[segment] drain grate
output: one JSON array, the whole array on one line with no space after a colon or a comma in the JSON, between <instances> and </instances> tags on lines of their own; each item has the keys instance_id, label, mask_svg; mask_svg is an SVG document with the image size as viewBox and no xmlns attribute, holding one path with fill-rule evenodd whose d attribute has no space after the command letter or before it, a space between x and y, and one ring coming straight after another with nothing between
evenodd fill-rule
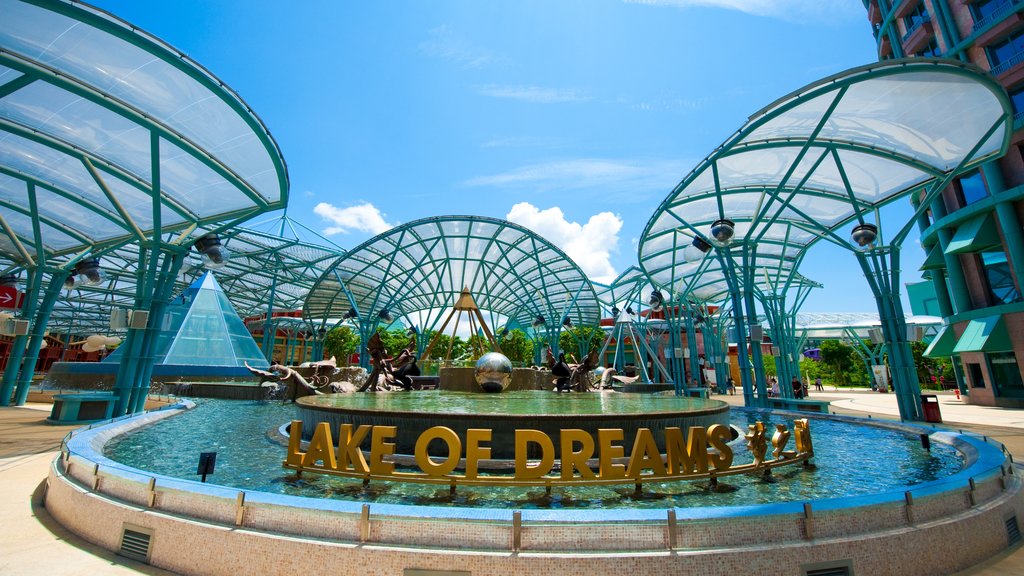
<instances>
[{"instance_id":1,"label":"drain grate","mask_svg":"<svg viewBox=\"0 0 1024 576\"><path fill-rule=\"evenodd\" d=\"M853 569L852 560L846 559L847 560L831 561L806 565L802 566L802 576L853 576Z\"/></svg>"},{"instance_id":2,"label":"drain grate","mask_svg":"<svg viewBox=\"0 0 1024 576\"><path fill-rule=\"evenodd\" d=\"M1005 520L1005 524L1008 537L1008 543L1011 547L1021 541L1021 534L1016 515L1013 515Z\"/></svg>"},{"instance_id":3,"label":"drain grate","mask_svg":"<svg viewBox=\"0 0 1024 576\"><path fill-rule=\"evenodd\" d=\"M151 539L151 534L135 530L128 528L124 528L122 536L119 554L123 556L144 562L148 562Z\"/></svg>"},{"instance_id":4,"label":"drain grate","mask_svg":"<svg viewBox=\"0 0 1024 576\"><path fill-rule=\"evenodd\" d=\"M852 576L849 566L836 566L832 567L819 569L809 570L804 574L807 576Z\"/></svg>"}]
</instances>

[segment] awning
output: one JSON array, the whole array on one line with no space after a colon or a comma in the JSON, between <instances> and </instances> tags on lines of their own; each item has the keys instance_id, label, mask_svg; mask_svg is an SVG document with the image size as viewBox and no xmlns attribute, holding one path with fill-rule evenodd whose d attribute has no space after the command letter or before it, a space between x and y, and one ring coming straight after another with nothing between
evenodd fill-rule
<instances>
[{"instance_id":1,"label":"awning","mask_svg":"<svg viewBox=\"0 0 1024 576\"><path fill-rule=\"evenodd\" d=\"M993 316L971 321L957 343L953 350L954 353L971 352L1000 352L1012 350L1012 344L1004 321L1002 316Z\"/></svg>"},{"instance_id":2,"label":"awning","mask_svg":"<svg viewBox=\"0 0 1024 576\"><path fill-rule=\"evenodd\" d=\"M945 254L955 254L980 252L986 249L1002 245L1001 241L990 212L971 219L958 227L956 232L945 250Z\"/></svg>"},{"instance_id":3,"label":"awning","mask_svg":"<svg viewBox=\"0 0 1024 576\"><path fill-rule=\"evenodd\" d=\"M930 344L924 353L924 357L932 358L939 357L947 357L951 356L957 343L955 333L952 327L947 325L942 327L939 332Z\"/></svg>"},{"instance_id":4,"label":"awning","mask_svg":"<svg viewBox=\"0 0 1024 576\"><path fill-rule=\"evenodd\" d=\"M927 256L919 270L924 271L928 270L941 269L946 267L946 263L943 251L937 242L929 251Z\"/></svg>"}]
</instances>

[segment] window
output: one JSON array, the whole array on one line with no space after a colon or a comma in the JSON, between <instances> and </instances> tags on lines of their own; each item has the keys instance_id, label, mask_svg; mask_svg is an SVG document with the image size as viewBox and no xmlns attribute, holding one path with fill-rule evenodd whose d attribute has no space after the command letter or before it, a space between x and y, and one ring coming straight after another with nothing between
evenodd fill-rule
<instances>
[{"instance_id":1,"label":"window","mask_svg":"<svg viewBox=\"0 0 1024 576\"><path fill-rule=\"evenodd\" d=\"M993 381L1001 396L1018 397L1024 397L1024 382L1021 377L1021 373L1014 352L1004 352L1002 353L992 353L988 355Z\"/></svg>"},{"instance_id":2,"label":"window","mask_svg":"<svg viewBox=\"0 0 1024 576\"><path fill-rule=\"evenodd\" d=\"M1015 285L1005 252L1000 251L996 252L984 252L980 254L981 263L988 286L988 301L996 305L1006 304L1021 301L1022 297Z\"/></svg>"},{"instance_id":3,"label":"window","mask_svg":"<svg viewBox=\"0 0 1024 576\"><path fill-rule=\"evenodd\" d=\"M959 178L955 186L960 204L960 207L964 207L987 197L988 193L983 179L980 170L974 170Z\"/></svg>"},{"instance_id":4,"label":"window","mask_svg":"<svg viewBox=\"0 0 1024 576\"><path fill-rule=\"evenodd\" d=\"M923 2L919 2L912 12L903 17L904 26L905 30L908 34L924 22L929 20L928 14Z\"/></svg>"},{"instance_id":5,"label":"window","mask_svg":"<svg viewBox=\"0 0 1024 576\"><path fill-rule=\"evenodd\" d=\"M941 57L942 54L938 47L937 40L933 38L927 46L922 50L914 54L914 56L921 57Z\"/></svg>"},{"instance_id":6,"label":"window","mask_svg":"<svg viewBox=\"0 0 1024 576\"><path fill-rule=\"evenodd\" d=\"M991 66L994 68L1008 61L1024 50L1024 29L1011 35L1003 41L992 44L986 48L989 58Z\"/></svg>"},{"instance_id":7,"label":"window","mask_svg":"<svg viewBox=\"0 0 1024 576\"><path fill-rule=\"evenodd\" d=\"M975 363L968 363L966 364L970 381L970 386L974 388L986 388L985 384L981 364Z\"/></svg>"}]
</instances>

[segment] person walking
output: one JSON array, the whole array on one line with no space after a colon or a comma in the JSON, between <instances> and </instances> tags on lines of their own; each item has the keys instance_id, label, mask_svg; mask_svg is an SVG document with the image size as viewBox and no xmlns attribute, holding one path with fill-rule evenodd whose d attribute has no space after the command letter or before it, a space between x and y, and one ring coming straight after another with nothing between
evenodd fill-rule
<instances>
[{"instance_id":1,"label":"person walking","mask_svg":"<svg viewBox=\"0 0 1024 576\"><path fill-rule=\"evenodd\" d=\"M815 390L818 391L823 392L824 390L821 377L820 376L815 379Z\"/></svg>"},{"instance_id":2,"label":"person walking","mask_svg":"<svg viewBox=\"0 0 1024 576\"><path fill-rule=\"evenodd\" d=\"M727 391L729 395L735 395L736 389L735 381L730 374L727 381Z\"/></svg>"}]
</instances>

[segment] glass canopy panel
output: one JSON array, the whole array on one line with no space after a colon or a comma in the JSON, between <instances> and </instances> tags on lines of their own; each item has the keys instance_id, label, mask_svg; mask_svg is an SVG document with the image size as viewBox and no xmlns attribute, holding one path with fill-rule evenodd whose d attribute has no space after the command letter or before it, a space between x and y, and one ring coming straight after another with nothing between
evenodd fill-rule
<instances>
[{"instance_id":1,"label":"glass canopy panel","mask_svg":"<svg viewBox=\"0 0 1024 576\"><path fill-rule=\"evenodd\" d=\"M82 207L67 201L67 199L43 188L36 187L38 213L42 218L65 224L73 225L74 229L93 239L114 238L129 233L120 223L120 218L108 219L98 213L86 212Z\"/></svg>"},{"instance_id":2,"label":"glass canopy panel","mask_svg":"<svg viewBox=\"0 0 1024 576\"><path fill-rule=\"evenodd\" d=\"M153 225L153 200L150 194L112 174L103 170L99 170L100 176L130 217L143 230L151 229ZM185 217L162 203L161 208L161 221L163 226L172 226L186 221Z\"/></svg>"},{"instance_id":3,"label":"glass canopy panel","mask_svg":"<svg viewBox=\"0 0 1024 576\"><path fill-rule=\"evenodd\" d=\"M859 200L871 203L883 202L933 177L932 175L916 168L877 155L841 149L839 156L854 193Z\"/></svg>"},{"instance_id":4,"label":"glass canopy panel","mask_svg":"<svg viewBox=\"0 0 1024 576\"><path fill-rule=\"evenodd\" d=\"M122 167L146 179L150 179L150 140L148 132L134 122L109 110L55 86L39 81L25 87L0 100L0 117L5 118L58 138Z\"/></svg>"},{"instance_id":5,"label":"glass canopy panel","mask_svg":"<svg viewBox=\"0 0 1024 576\"><path fill-rule=\"evenodd\" d=\"M252 207L253 203L243 192L226 180L217 176L213 170L169 141L160 138L160 155L161 187L164 192L181 204L198 214L223 213Z\"/></svg>"},{"instance_id":6,"label":"glass canopy panel","mask_svg":"<svg viewBox=\"0 0 1024 576\"><path fill-rule=\"evenodd\" d=\"M0 86L1 86L22 76L22 73L5 66L0 65Z\"/></svg>"},{"instance_id":7,"label":"glass canopy panel","mask_svg":"<svg viewBox=\"0 0 1024 576\"><path fill-rule=\"evenodd\" d=\"M13 0L1 0L0 8L8 24L0 26L0 44L73 76L159 120L226 163L243 178L255 178L250 182L268 201L280 200L280 187L276 181L262 178L263 174L276 173L272 160L252 129L223 97L219 97L181 67L162 59L138 45L61 14ZM193 71L197 78L202 73Z\"/></svg>"},{"instance_id":8,"label":"glass canopy panel","mask_svg":"<svg viewBox=\"0 0 1024 576\"><path fill-rule=\"evenodd\" d=\"M80 161L46 146L10 133L0 136L0 166L7 166L41 182L53 186L90 204L95 208L113 212L113 208Z\"/></svg>"}]
</instances>

